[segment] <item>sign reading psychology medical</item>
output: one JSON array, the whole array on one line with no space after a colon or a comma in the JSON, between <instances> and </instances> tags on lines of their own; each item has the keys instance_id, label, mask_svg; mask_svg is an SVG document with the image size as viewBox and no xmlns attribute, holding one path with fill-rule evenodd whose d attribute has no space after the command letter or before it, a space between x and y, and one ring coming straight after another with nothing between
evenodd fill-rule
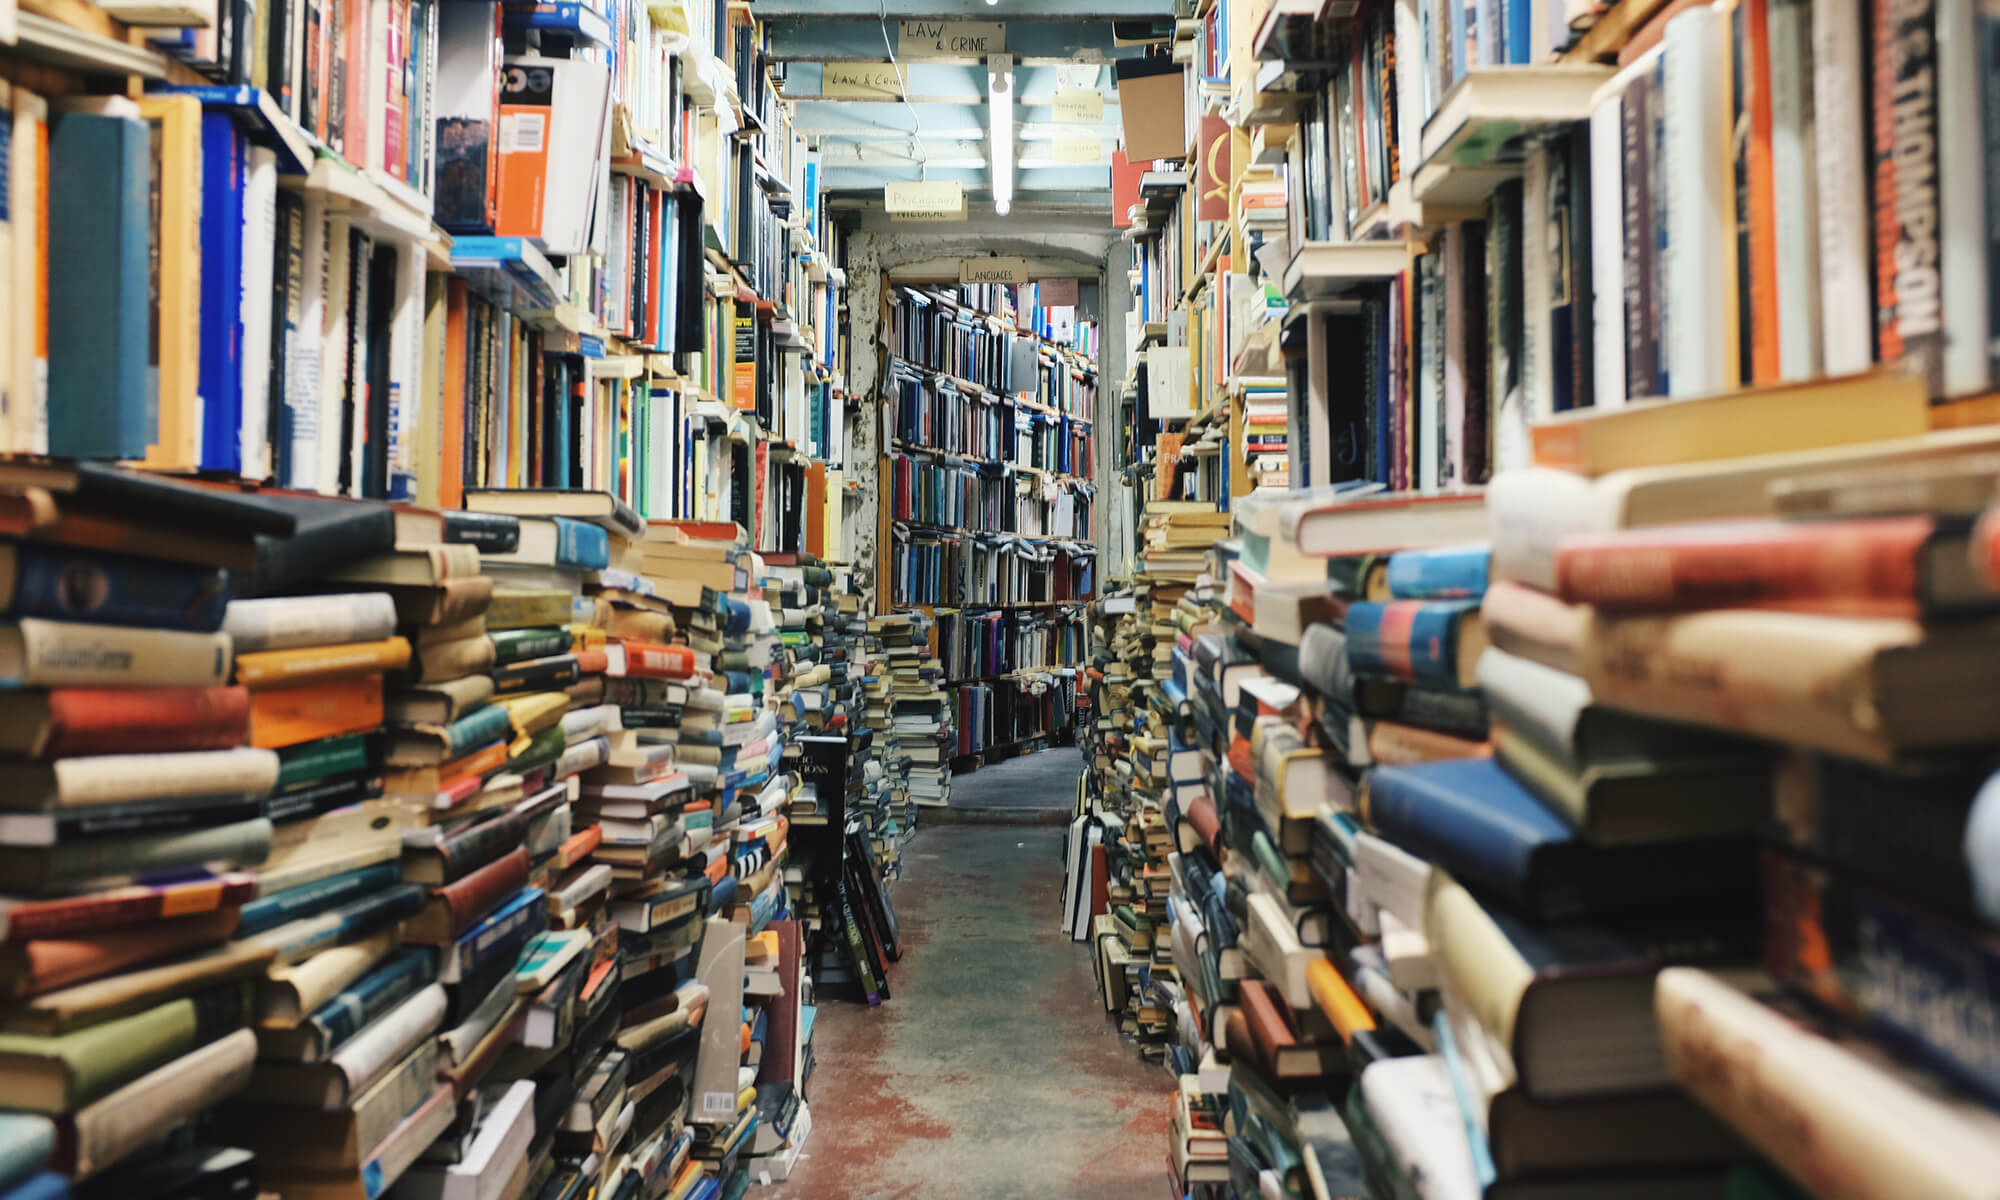
<instances>
[{"instance_id":1,"label":"sign reading psychology medical","mask_svg":"<svg viewBox=\"0 0 2000 1200\"><path fill-rule=\"evenodd\" d=\"M1039 284L1039 300L1045 307L1072 307L1078 304L1079 282L1075 277L1043 279Z\"/></svg>"},{"instance_id":2,"label":"sign reading psychology medical","mask_svg":"<svg viewBox=\"0 0 2000 1200\"><path fill-rule=\"evenodd\" d=\"M1064 135L1054 138L1051 143L1051 156L1055 162L1065 164L1089 164L1103 161L1102 139L1094 135Z\"/></svg>"},{"instance_id":3,"label":"sign reading psychology medical","mask_svg":"<svg viewBox=\"0 0 2000 1200\"><path fill-rule=\"evenodd\" d=\"M884 187L884 208L893 219L912 221L948 221L965 219L967 212L967 204L962 184L954 182L933 181L888 183Z\"/></svg>"},{"instance_id":4,"label":"sign reading psychology medical","mask_svg":"<svg viewBox=\"0 0 2000 1200\"><path fill-rule=\"evenodd\" d=\"M949 58L972 59L1005 52L1005 24L999 22L927 21L906 20L899 22L898 52L905 58Z\"/></svg>"},{"instance_id":5,"label":"sign reading psychology medical","mask_svg":"<svg viewBox=\"0 0 2000 1200\"><path fill-rule=\"evenodd\" d=\"M904 77L901 69L888 63L828 63L823 66L820 95L826 98L896 99L904 96Z\"/></svg>"},{"instance_id":6,"label":"sign reading psychology medical","mask_svg":"<svg viewBox=\"0 0 2000 1200\"><path fill-rule=\"evenodd\" d=\"M983 285L1026 285L1030 280L1027 260L1020 258L987 257L983 258L960 260L959 279L960 284Z\"/></svg>"}]
</instances>

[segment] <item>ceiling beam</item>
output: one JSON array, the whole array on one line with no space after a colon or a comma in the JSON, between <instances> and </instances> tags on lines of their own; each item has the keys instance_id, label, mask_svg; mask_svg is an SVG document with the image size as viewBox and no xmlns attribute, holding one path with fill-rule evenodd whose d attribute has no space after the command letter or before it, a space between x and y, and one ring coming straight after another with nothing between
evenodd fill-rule
<instances>
[{"instance_id":1,"label":"ceiling beam","mask_svg":"<svg viewBox=\"0 0 2000 1200\"><path fill-rule=\"evenodd\" d=\"M1074 21L1172 18L1173 0L1002 0L990 6L983 0L888 0L886 6L888 20L951 19L986 21L1036 19ZM753 10L758 19L860 17L876 20L884 7L883 0L755 0Z\"/></svg>"},{"instance_id":2,"label":"ceiling beam","mask_svg":"<svg viewBox=\"0 0 2000 1200\"><path fill-rule=\"evenodd\" d=\"M990 195L990 181L986 167L924 167L911 163L884 163L862 167L845 167L827 170L822 178L822 190L829 192L880 189L885 183L914 181L924 179L934 182L958 182L971 194ZM1072 166L1016 169L1016 191L1091 191L1109 189L1109 166ZM1110 205L1107 190L1102 203Z\"/></svg>"},{"instance_id":3,"label":"ceiling beam","mask_svg":"<svg viewBox=\"0 0 2000 1200\"><path fill-rule=\"evenodd\" d=\"M983 139L987 134L987 113L985 104L852 105L839 101L807 101L795 107L794 129L806 137L860 136L865 137L911 136ZM1049 131L1064 131L1086 136L1119 130L1119 110L1107 107L1105 120L1097 123L1056 123L1051 105L1015 105L1016 126L1034 126L1045 137Z\"/></svg>"},{"instance_id":4,"label":"ceiling beam","mask_svg":"<svg viewBox=\"0 0 2000 1200\"><path fill-rule=\"evenodd\" d=\"M885 60L884 30L871 5L865 18L832 18L817 10L812 18L767 18L771 58L783 62L880 62ZM1141 55L1143 47L1114 46L1110 22L1037 20L1007 23L1005 49L1021 66L1099 63ZM898 39L893 23L888 31L891 42ZM899 50L899 60L912 65L916 60L902 57Z\"/></svg>"}]
</instances>

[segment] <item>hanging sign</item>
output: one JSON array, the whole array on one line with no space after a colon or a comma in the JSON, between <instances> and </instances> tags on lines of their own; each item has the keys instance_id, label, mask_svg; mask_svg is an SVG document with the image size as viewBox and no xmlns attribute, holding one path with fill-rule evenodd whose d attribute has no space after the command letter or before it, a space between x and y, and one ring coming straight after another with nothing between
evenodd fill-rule
<instances>
[{"instance_id":1,"label":"hanging sign","mask_svg":"<svg viewBox=\"0 0 2000 1200\"><path fill-rule=\"evenodd\" d=\"M1055 162L1065 164L1093 164L1103 161L1102 139L1094 135L1063 135L1053 139L1051 143L1051 156Z\"/></svg>"},{"instance_id":2,"label":"hanging sign","mask_svg":"<svg viewBox=\"0 0 2000 1200\"><path fill-rule=\"evenodd\" d=\"M823 66L820 95L824 98L875 99L901 99L904 95L904 76L901 69L888 63L830 63Z\"/></svg>"},{"instance_id":3,"label":"hanging sign","mask_svg":"<svg viewBox=\"0 0 2000 1200\"><path fill-rule=\"evenodd\" d=\"M1056 89L1053 99L1053 120L1059 123L1099 123L1104 119L1104 98L1101 92L1093 88L1077 88L1065 87Z\"/></svg>"},{"instance_id":4,"label":"hanging sign","mask_svg":"<svg viewBox=\"0 0 2000 1200\"><path fill-rule=\"evenodd\" d=\"M898 53L905 58L978 58L1005 52L1005 24L999 22L928 21L905 20L899 23Z\"/></svg>"},{"instance_id":5,"label":"hanging sign","mask_svg":"<svg viewBox=\"0 0 2000 1200\"><path fill-rule=\"evenodd\" d=\"M884 207L893 219L914 221L948 221L965 219L968 210L963 187L959 182L903 182L886 184L884 188Z\"/></svg>"},{"instance_id":6,"label":"hanging sign","mask_svg":"<svg viewBox=\"0 0 2000 1200\"><path fill-rule=\"evenodd\" d=\"M1038 281L1039 301L1042 305L1052 308L1063 307L1074 307L1078 302L1079 285L1076 277L1045 279Z\"/></svg>"},{"instance_id":7,"label":"hanging sign","mask_svg":"<svg viewBox=\"0 0 2000 1200\"><path fill-rule=\"evenodd\" d=\"M987 257L983 258L960 260L959 279L960 284L985 285L1005 284L1010 285L1025 285L1030 281L1027 260L1019 258Z\"/></svg>"}]
</instances>

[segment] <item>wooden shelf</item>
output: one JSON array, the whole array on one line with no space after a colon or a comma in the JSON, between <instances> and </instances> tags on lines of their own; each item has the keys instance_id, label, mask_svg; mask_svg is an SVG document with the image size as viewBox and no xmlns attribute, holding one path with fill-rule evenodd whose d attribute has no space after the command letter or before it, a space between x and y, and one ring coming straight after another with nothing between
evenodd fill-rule
<instances>
[{"instance_id":1,"label":"wooden shelf","mask_svg":"<svg viewBox=\"0 0 2000 1200\"><path fill-rule=\"evenodd\" d=\"M1616 55L1639 29L1667 4L1667 0L1621 0L1606 12L1560 56L1560 62L1585 64L1598 63Z\"/></svg>"}]
</instances>

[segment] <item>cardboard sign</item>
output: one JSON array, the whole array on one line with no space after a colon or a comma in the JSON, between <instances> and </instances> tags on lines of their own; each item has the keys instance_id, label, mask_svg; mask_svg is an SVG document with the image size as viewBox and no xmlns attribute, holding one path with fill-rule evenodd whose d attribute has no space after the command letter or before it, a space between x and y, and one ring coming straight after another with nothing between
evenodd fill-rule
<instances>
[{"instance_id":1,"label":"cardboard sign","mask_svg":"<svg viewBox=\"0 0 2000 1200\"><path fill-rule=\"evenodd\" d=\"M1093 88L1058 88L1053 97L1053 120L1058 123L1100 123L1104 114L1104 99L1102 93Z\"/></svg>"},{"instance_id":2,"label":"cardboard sign","mask_svg":"<svg viewBox=\"0 0 2000 1200\"><path fill-rule=\"evenodd\" d=\"M821 95L826 98L899 99L904 96L905 78L901 69L886 63L828 63L822 68Z\"/></svg>"},{"instance_id":3,"label":"cardboard sign","mask_svg":"<svg viewBox=\"0 0 2000 1200\"><path fill-rule=\"evenodd\" d=\"M1102 139L1094 135L1063 135L1055 138L1051 143L1051 157L1055 162L1065 164L1093 164L1103 161Z\"/></svg>"},{"instance_id":4,"label":"cardboard sign","mask_svg":"<svg viewBox=\"0 0 2000 1200\"><path fill-rule=\"evenodd\" d=\"M891 182L884 186L884 208L893 219L915 221L951 221L964 219L967 214L967 203L962 185L957 182Z\"/></svg>"},{"instance_id":5,"label":"cardboard sign","mask_svg":"<svg viewBox=\"0 0 2000 1200\"><path fill-rule=\"evenodd\" d=\"M1005 52L1005 24L999 22L927 21L899 21L898 54L903 57L936 59L941 58L974 59Z\"/></svg>"},{"instance_id":6,"label":"cardboard sign","mask_svg":"<svg viewBox=\"0 0 2000 1200\"><path fill-rule=\"evenodd\" d=\"M1025 285L1030 281L1027 260L1019 258L987 257L974 259L960 260L959 279L960 284L985 285L1003 284L1010 285Z\"/></svg>"},{"instance_id":7,"label":"cardboard sign","mask_svg":"<svg viewBox=\"0 0 2000 1200\"><path fill-rule=\"evenodd\" d=\"M1038 282L1039 300L1042 305L1053 308L1074 306L1078 303L1079 281L1074 277L1045 279Z\"/></svg>"}]
</instances>

